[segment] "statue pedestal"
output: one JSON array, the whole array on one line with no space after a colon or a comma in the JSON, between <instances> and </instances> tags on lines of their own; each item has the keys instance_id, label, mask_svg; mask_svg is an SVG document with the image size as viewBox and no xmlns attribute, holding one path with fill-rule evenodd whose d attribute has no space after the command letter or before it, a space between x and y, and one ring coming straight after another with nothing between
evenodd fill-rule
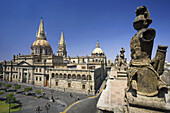
<instances>
[{"instance_id":1,"label":"statue pedestal","mask_svg":"<svg viewBox=\"0 0 170 113\"><path fill-rule=\"evenodd\" d=\"M149 97L138 95L136 96L138 97L134 97L131 92L127 92L126 90L125 95L125 100L127 104L124 108L125 113L170 113L170 106L167 105L164 99L164 98L153 97Z\"/></svg>"}]
</instances>

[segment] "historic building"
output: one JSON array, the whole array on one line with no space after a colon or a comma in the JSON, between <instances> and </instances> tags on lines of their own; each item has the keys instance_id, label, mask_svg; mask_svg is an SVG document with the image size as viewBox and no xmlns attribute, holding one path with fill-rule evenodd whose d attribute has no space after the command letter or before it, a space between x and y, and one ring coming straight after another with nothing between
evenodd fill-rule
<instances>
[{"instance_id":1,"label":"historic building","mask_svg":"<svg viewBox=\"0 0 170 113\"><path fill-rule=\"evenodd\" d=\"M95 93L99 88L103 80L106 76L106 67L107 63L106 61L106 57L99 45L99 42L97 41L96 47L90 56L75 57L71 57L67 56L66 45L63 32L61 33L61 37L59 42L58 47L57 55L54 54L52 48L47 40L47 37L44 31L44 25L43 20L42 18L39 27L38 33L36 33L36 39L32 45L31 46L31 54L29 55L21 55L13 56L13 60L9 61L4 61L3 64L3 79L6 80L11 81L31 84L36 85L40 85L44 87L50 87L54 89L61 90L71 91L75 92L95 94Z\"/></svg>"}]
</instances>

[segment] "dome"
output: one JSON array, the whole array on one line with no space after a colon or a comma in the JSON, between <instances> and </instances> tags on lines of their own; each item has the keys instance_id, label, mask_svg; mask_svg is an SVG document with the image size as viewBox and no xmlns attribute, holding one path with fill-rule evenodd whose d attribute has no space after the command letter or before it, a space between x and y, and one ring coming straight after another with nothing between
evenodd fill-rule
<instances>
[{"instance_id":1,"label":"dome","mask_svg":"<svg viewBox=\"0 0 170 113\"><path fill-rule=\"evenodd\" d=\"M45 40L41 39L37 39L39 40L35 40L32 46L50 46L49 42Z\"/></svg>"},{"instance_id":2,"label":"dome","mask_svg":"<svg viewBox=\"0 0 170 113\"><path fill-rule=\"evenodd\" d=\"M103 53L103 52L101 48L95 48L93 52L91 53L96 54L96 53L99 54Z\"/></svg>"}]
</instances>

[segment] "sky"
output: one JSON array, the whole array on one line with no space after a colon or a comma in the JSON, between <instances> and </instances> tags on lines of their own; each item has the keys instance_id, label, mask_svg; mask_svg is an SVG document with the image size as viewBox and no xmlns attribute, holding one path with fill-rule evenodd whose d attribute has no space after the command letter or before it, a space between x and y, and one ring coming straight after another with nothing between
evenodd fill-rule
<instances>
[{"instance_id":1,"label":"sky","mask_svg":"<svg viewBox=\"0 0 170 113\"><path fill-rule=\"evenodd\" d=\"M79 56L83 56L90 55L95 48L98 39L101 48L107 56L107 60L110 59L114 60L116 58L116 54L120 54L121 47L124 47L126 51L125 56L130 62L130 41L137 31L133 27L133 22L136 16L135 11L137 7L144 5L148 8L152 20L152 24L148 27L156 29L156 37L154 43L152 54L152 58L154 58L156 54L157 46L160 45L165 45L169 46L166 56L166 61L170 62L170 0L0 0L0 37L1 41L0 46L0 61L5 60L11 60L14 55L18 55L19 53L22 55L27 55L31 53L31 46L36 38L36 32L39 26L41 17L43 18L44 22L44 26L48 41L52 47L54 54L57 54L58 47L58 43L60 39L61 32L64 31L64 37L66 42L66 46L67 52L70 57Z\"/></svg>"}]
</instances>

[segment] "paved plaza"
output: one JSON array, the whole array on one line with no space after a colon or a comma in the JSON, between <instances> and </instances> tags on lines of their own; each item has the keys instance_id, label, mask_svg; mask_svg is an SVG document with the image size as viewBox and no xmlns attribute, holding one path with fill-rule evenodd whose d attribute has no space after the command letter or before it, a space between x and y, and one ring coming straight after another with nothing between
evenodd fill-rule
<instances>
[{"instance_id":1,"label":"paved plaza","mask_svg":"<svg viewBox=\"0 0 170 113\"><path fill-rule=\"evenodd\" d=\"M39 105L41 110L40 113L47 113L45 106L48 102L50 105L50 109L47 111L50 113L58 113L64 111L67 107L73 103L78 100L78 97L81 100L89 97L90 95L83 94L77 93L73 93L65 91L56 91L55 89L53 95L55 102L51 102L51 95L52 97L51 89L46 87L35 86L26 84L21 84L21 89L17 91L22 92L25 87L31 87L34 89L31 92L33 93L38 89L44 92L45 92L46 95L42 98L39 99L34 96L30 95L26 96L21 93L15 94L14 95L18 101L19 100L22 104L22 107L20 111L16 112L17 113L35 113L35 110ZM4 97L8 94L14 92L6 92L2 95L0 95L0 98ZM13 87L9 89L14 89ZM12 83L11 84L15 84L13 83ZM71 94L72 96L69 95ZM11 85L13 86L15 85Z\"/></svg>"}]
</instances>

